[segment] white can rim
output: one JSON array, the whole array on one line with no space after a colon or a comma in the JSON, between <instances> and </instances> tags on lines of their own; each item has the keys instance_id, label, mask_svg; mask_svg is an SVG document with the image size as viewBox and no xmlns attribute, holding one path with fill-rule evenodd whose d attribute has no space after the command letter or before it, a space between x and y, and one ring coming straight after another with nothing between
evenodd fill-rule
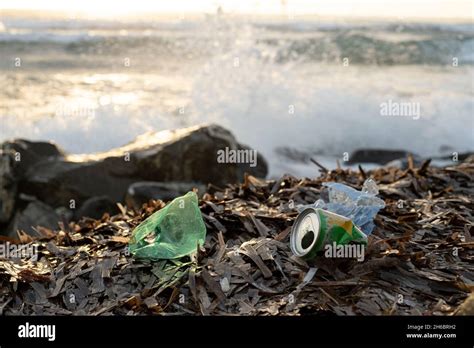
<instances>
[{"instance_id":1,"label":"white can rim","mask_svg":"<svg viewBox=\"0 0 474 348\"><path fill-rule=\"evenodd\" d=\"M314 246L317 242L320 234L320 227L321 225L319 215L316 209L312 208L308 208L301 212L298 216L293 225L291 234L290 239L290 248L294 255L301 257L306 255L312 250ZM311 225L311 231L313 232L314 236L312 243L307 247L303 249L302 243L303 239L308 232L308 229L303 229L305 221Z\"/></svg>"}]
</instances>

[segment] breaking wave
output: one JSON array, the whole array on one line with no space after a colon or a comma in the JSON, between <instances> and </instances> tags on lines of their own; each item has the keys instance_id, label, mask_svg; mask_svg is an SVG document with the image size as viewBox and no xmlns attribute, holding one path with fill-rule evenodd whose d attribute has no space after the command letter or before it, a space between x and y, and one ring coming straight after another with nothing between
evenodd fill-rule
<instances>
[{"instance_id":1,"label":"breaking wave","mask_svg":"<svg viewBox=\"0 0 474 348\"><path fill-rule=\"evenodd\" d=\"M271 176L287 172L297 175L315 175L315 166L281 157L281 153L300 153L301 157L314 156L325 165L335 167L336 159L359 148L405 149L426 156L474 150L473 119L474 102L472 85L473 65L473 31L471 26L411 24L404 25L382 24L360 25L353 24L259 23L210 19L199 22L144 24L117 23L97 25L93 23L37 23L35 28L5 22L5 30L0 32L0 47L13 57L23 51L29 69L27 73L11 72L10 66L2 70L5 89L0 92L2 126L0 140L13 137L54 140L70 153L102 151L125 144L144 132L183 127L206 123L217 123L230 129L240 141L260 151L269 161ZM380 105L388 100L417 103L421 111L420 117L381 117ZM94 112L63 117L56 116L57 104L76 101L90 105ZM121 58L129 53L136 65L124 71ZM350 57L348 67L341 64L344 57ZM451 66L454 56L458 59L459 67ZM135 63L139 55L144 63Z\"/></svg>"},{"instance_id":2,"label":"breaking wave","mask_svg":"<svg viewBox=\"0 0 474 348\"><path fill-rule=\"evenodd\" d=\"M260 35L254 38L254 43L264 45L276 49L275 62L280 63L291 61L337 62L348 56L353 64L388 65L406 64L428 64L443 65L450 64L455 56L461 64L473 64L474 30L472 25L464 24L383 24L377 23L366 25L344 23L340 24L289 23L279 24L260 22L247 22L242 25L253 27ZM203 55L214 53L215 34L201 29L213 22L209 19L205 21L148 22L66 21L31 22L27 21L5 21L4 30L0 30L0 45L30 45L55 44L61 49L74 53L105 54L114 54L121 50L127 51L131 48L138 48L144 53L152 54L156 52L174 54L191 54L197 51Z\"/></svg>"}]
</instances>

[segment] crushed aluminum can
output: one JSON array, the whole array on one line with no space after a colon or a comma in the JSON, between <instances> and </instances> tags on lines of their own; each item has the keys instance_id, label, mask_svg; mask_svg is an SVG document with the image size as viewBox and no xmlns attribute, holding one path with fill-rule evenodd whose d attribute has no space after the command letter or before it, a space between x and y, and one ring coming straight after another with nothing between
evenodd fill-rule
<instances>
[{"instance_id":1,"label":"crushed aluminum can","mask_svg":"<svg viewBox=\"0 0 474 348\"><path fill-rule=\"evenodd\" d=\"M293 225L290 238L290 247L294 255L306 259L312 259L316 256L318 252L322 251L325 245L335 243L338 245L343 245L351 242L367 244L367 237L349 218L318 208L307 208L298 215Z\"/></svg>"}]
</instances>

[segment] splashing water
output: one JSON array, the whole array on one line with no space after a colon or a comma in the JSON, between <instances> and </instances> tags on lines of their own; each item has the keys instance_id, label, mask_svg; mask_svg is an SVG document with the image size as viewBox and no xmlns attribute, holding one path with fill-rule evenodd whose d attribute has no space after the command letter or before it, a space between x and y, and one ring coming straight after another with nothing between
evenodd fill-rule
<instances>
[{"instance_id":1,"label":"splashing water","mask_svg":"<svg viewBox=\"0 0 474 348\"><path fill-rule=\"evenodd\" d=\"M425 155L434 155L443 144L455 149L473 149L472 129L462 127L463 122L473 123L469 115L473 109L472 92L469 82L447 68L437 68L422 66L392 66L388 67L351 65L346 67L321 63L315 64L296 59L282 64L276 62L281 46L269 47L252 39L263 35L257 29L248 25L232 34L235 44L228 51L215 57L208 65L216 67L210 74L208 67L198 76L193 86L192 101L196 120L204 119L223 124L233 130L239 138L261 150L271 163L273 172L278 173L300 169L302 174L314 171L280 159L275 150L278 146L299 149L309 154L341 157L344 152L350 152L357 148L401 148ZM386 101L394 99L413 102L422 106L420 117L382 117L379 106ZM331 168L336 163L332 159Z\"/></svg>"},{"instance_id":2,"label":"splashing water","mask_svg":"<svg viewBox=\"0 0 474 348\"><path fill-rule=\"evenodd\" d=\"M89 22L77 22L69 27L67 23L48 26L46 22L29 26L27 21L21 22L21 30L16 30L14 21L2 19L5 27L0 36L6 58L0 65L2 89L0 93L0 140L15 137L53 140L72 153L101 151L125 144L144 132L215 122L229 128L240 141L260 151L269 160L271 177L287 171L296 175L315 175L316 169L309 162L281 156L283 148L302 153L304 158L314 156L331 168L343 154L362 147L404 149L427 156L439 154L442 147L446 151L468 151L474 148L473 125L472 55L473 35L472 28L458 25L432 25L336 24L252 21L239 18L210 17L204 20L163 23L110 23L99 25ZM419 104L420 115L382 116L381 105L389 101ZM13 70L10 63L22 52L22 69ZM459 66L452 66L453 55L458 58ZM123 65L127 57L130 65Z\"/></svg>"}]
</instances>

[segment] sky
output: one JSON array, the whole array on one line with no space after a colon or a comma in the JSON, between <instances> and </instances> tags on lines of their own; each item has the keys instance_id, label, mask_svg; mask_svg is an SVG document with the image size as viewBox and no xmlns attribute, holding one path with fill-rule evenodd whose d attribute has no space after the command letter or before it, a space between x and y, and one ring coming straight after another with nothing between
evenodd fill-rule
<instances>
[{"instance_id":1,"label":"sky","mask_svg":"<svg viewBox=\"0 0 474 348\"><path fill-rule=\"evenodd\" d=\"M174 13L187 12L215 12L219 6L226 12L261 14L305 15L315 14L323 16L362 17L425 18L447 18L472 19L474 15L474 0L0 0L0 9L12 9L85 12L92 15L105 17L140 12Z\"/></svg>"}]
</instances>

